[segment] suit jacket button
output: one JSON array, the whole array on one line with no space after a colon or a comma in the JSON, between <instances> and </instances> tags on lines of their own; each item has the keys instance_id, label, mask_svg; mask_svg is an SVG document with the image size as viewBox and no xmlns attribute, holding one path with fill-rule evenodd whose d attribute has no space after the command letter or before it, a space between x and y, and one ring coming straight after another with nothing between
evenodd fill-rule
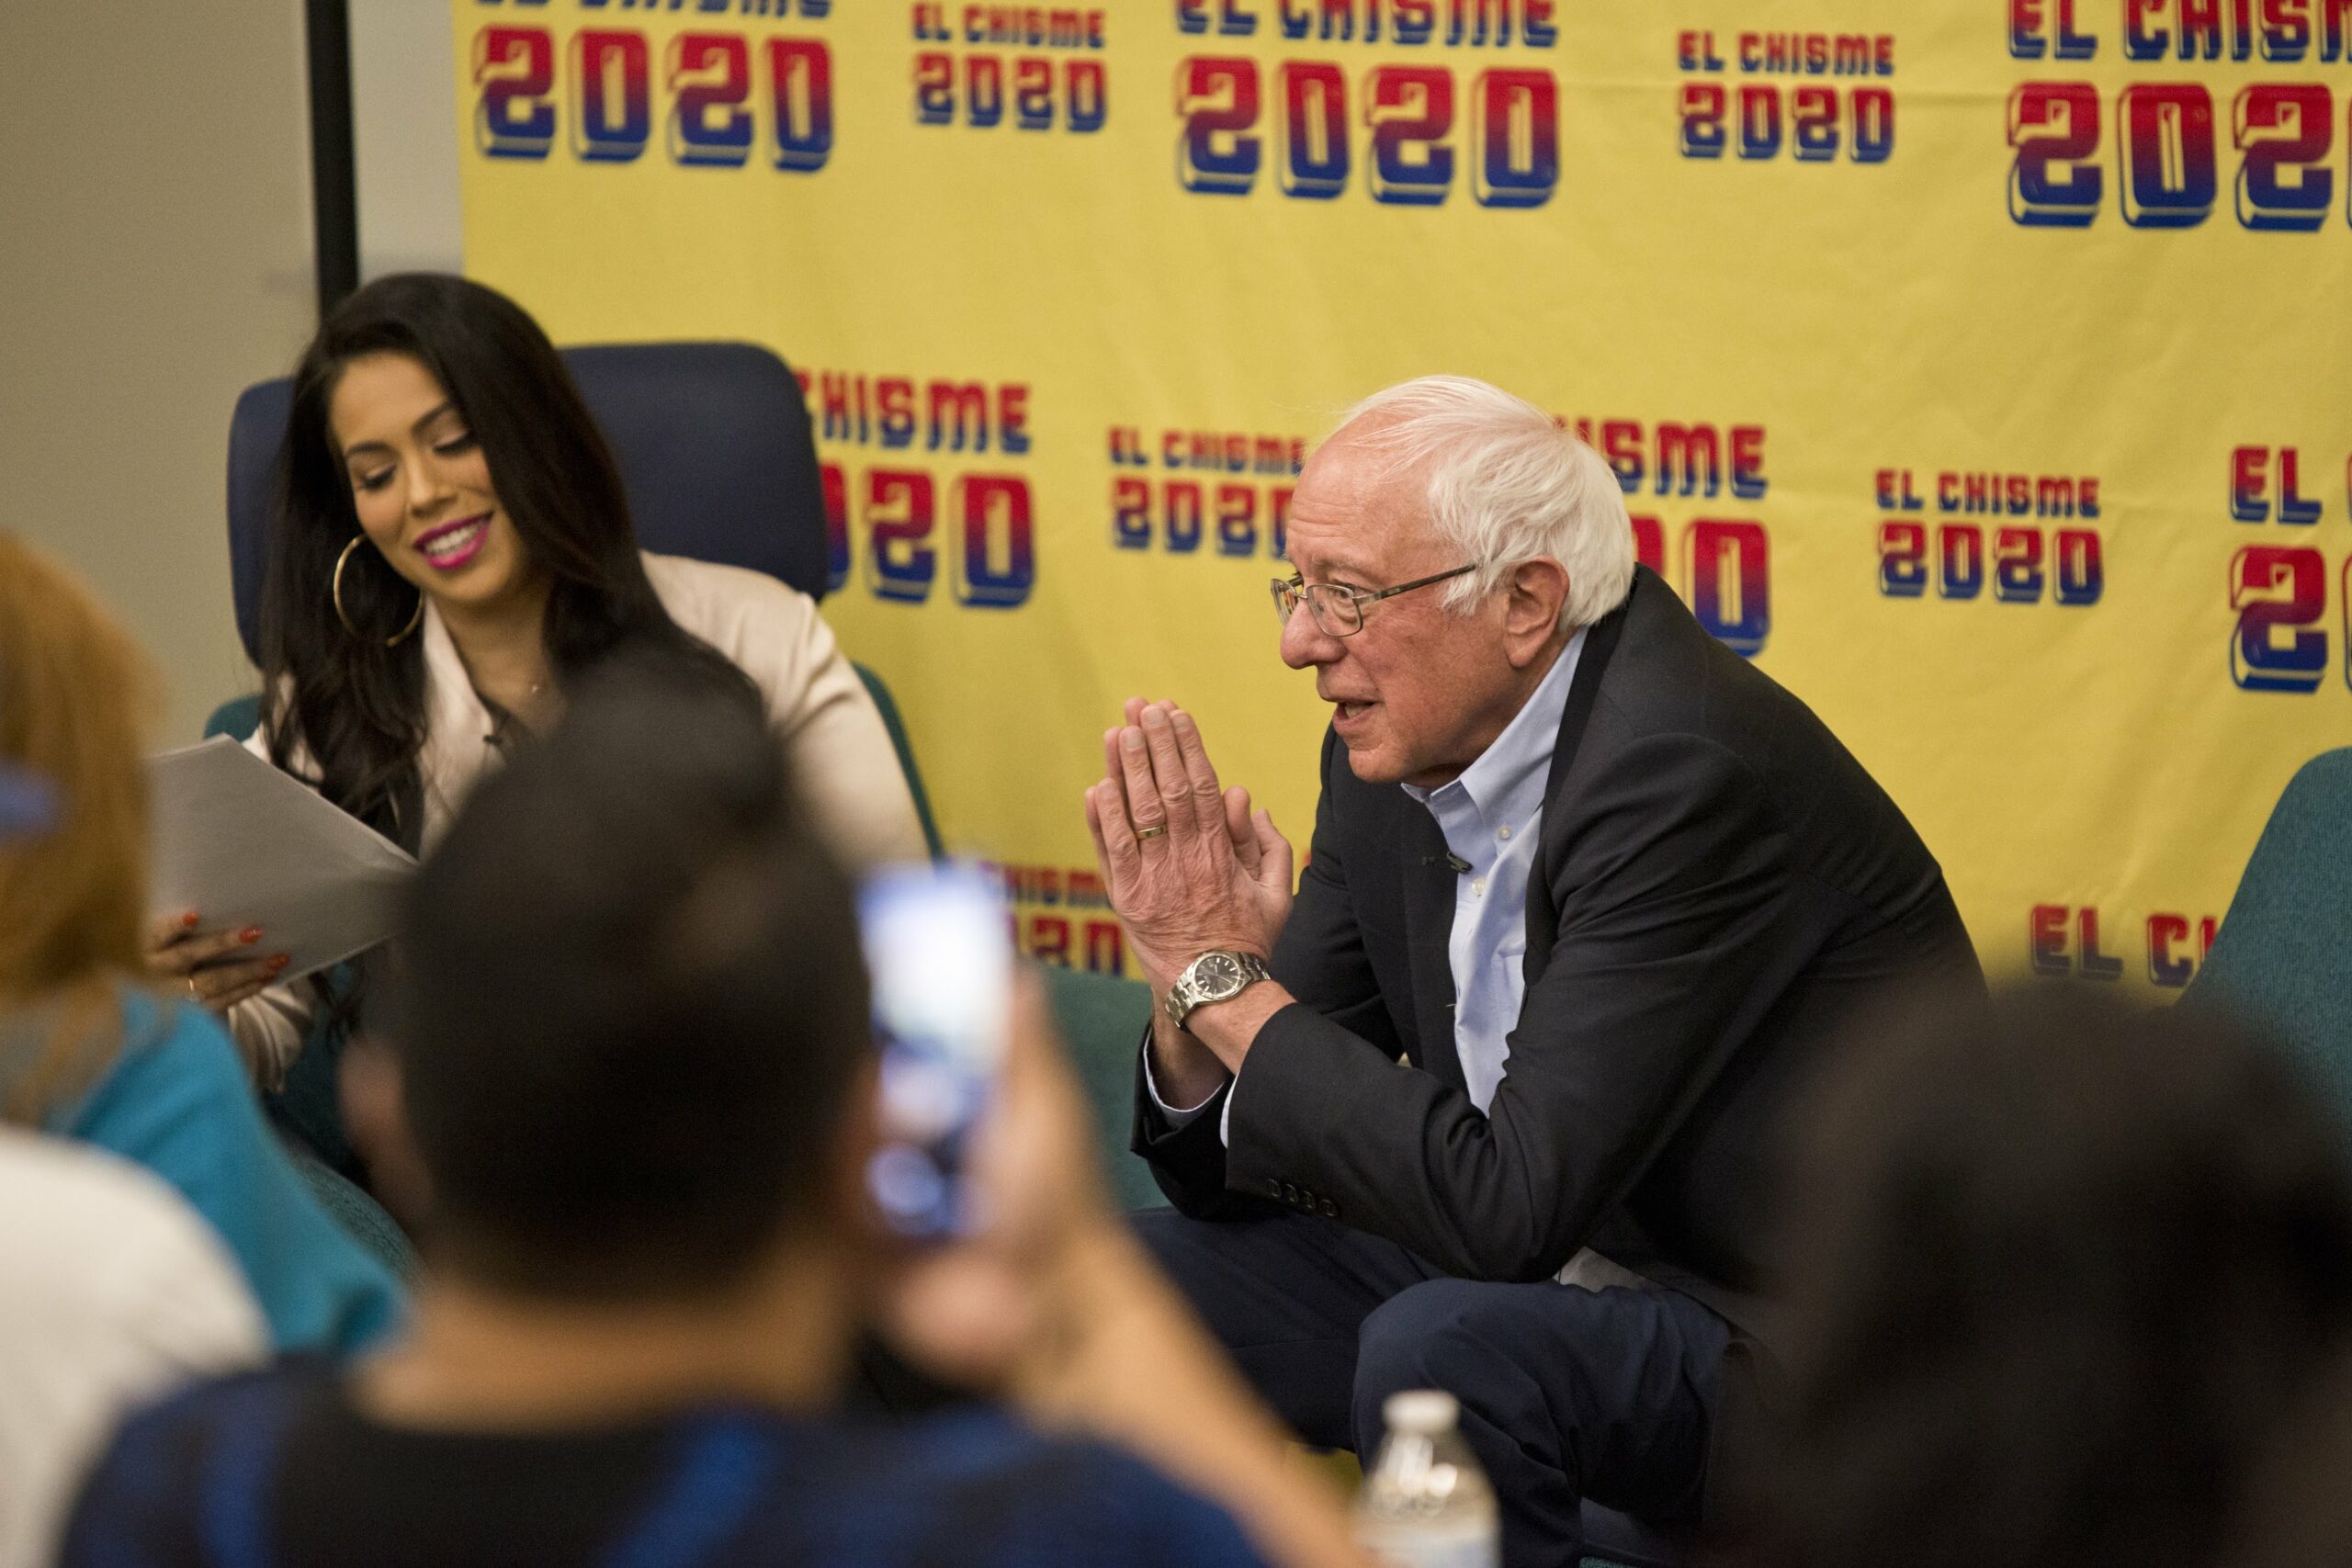
<instances>
[{"instance_id":1,"label":"suit jacket button","mask_svg":"<svg viewBox=\"0 0 2352 1568\"><path fill-rule=\"evenodd\" d=\"M1334 1202L1327 1198L1321 1201L1319 1207L1319 1211L1325 1217L1337 1218L1338 1211Z\"/></svg>"},{"instance_id":2,"label":"suit jacket button","mask_svg":"<svg viewBox=\"0 0 2352 1568\"><path fill-rule=\"evenodd\" d=\"M1268 1179L1263 1187L1268 1197L1278 1200L1283 1196L1283 1184L1277 1179Z\"/></svg>"},{"instance_id":3,"label":"suit jacket button","mask_svg":"<svg viewBox=\"0 0 2352 1568\"><path fill-rule=\"evenodd\" d=\"M1285 1201L1295 1205L1300 1201L1300 1195L1299 1190L1295 1185L1284 1183L1283 1189L1283 1195Z\"/></svg>"}]
</instances>

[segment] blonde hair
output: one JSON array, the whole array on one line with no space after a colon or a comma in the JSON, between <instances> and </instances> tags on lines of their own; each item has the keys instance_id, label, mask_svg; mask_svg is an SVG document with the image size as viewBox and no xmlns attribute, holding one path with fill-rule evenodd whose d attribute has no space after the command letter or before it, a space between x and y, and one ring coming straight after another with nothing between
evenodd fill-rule
<instances>
[{"instance_id":1,"label":"blonde hair","mask_svg":"<svg viewBox=\"0 0 2352 1568\"><path fill-rule=\"evenodd\" d=\"M51 1012L50 1042L37 1066L0 1107L0 1119L34 1122L66 1092L94 1079L110 1060L120 1038L114 985L145 975L148 811L141 753L157 682L146 656L74 576L12 535L0 531L0 759L41 777L56 791L60 814L51 829L0 847L0 1010Z\"/></svg>"}]
</instances>

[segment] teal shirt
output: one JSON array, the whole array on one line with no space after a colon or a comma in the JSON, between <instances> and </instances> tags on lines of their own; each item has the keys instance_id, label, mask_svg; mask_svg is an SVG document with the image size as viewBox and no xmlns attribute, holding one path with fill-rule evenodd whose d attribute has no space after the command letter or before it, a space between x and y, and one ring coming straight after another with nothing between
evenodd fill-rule
<instances>
[{"instance_id":1,"label":"teal shirt","mask_svg":"<svg viewBox=\"0 0 2352 1568\"><path fill-rule=\"evenodd\" d=\"M397 1325L402 1303L402 1289L391 1273L337 1224L313 1196L274 1137L229 1038L209 1013L183 1003L164 1004L141 991L123 990L124 1047L111 1070L89 1093L50 1117L47 1130L98 1146L148 1168L179 1190L217 1231L237 1260L266 1316L276 1348L342 1355L367 1348Z\"/></svg>"}]
</instances>

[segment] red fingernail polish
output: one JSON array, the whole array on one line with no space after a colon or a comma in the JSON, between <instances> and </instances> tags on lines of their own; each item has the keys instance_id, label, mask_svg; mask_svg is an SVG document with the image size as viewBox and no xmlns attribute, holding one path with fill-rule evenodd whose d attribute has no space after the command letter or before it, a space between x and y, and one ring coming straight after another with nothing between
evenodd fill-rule
<instances>
[{"instance_id":1,"label":"red fingernail polish","mask_svg":"<svg viewBox=\"0 0 2352 1568\"><path fill-rule=\"evenodd\" d=\"M192 928L198 924L199 915L194 911L190 911L184 914L181 919L181 923L184 927Z\"/></svg>"},{"instance_id":2,"label":"red fingernail polish","mask_svg":"<svg viewBox=\"0 0 2352 1568\"><path fill-rule=\"evenodd\" d=\"M278 954L269 959L269 967L274 971L281 971L290 963L290 955L285 954Z\"/></svg>"},{"instance_id":3,"label":"red fingernail polish","mask_svg":"<svg viewBox=\"0 0 2352 1568\"><path fill-rule=\"evenodd\" d=\"M248 944L257 942L262 934L260 928L256 927L247 927L241 933L241 941Z\"/></svg>"}]
</instances>

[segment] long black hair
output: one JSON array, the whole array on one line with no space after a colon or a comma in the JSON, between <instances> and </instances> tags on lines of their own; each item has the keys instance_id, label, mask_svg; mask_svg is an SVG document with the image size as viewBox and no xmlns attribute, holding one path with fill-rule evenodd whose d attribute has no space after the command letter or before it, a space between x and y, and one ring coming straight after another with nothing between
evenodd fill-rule
<instances>
[{"instance_id":1,"label":"long black hair","mask_svg":"<svg viewBox=\"0 0 2352 1568\"><path fill-rule=\"evenodd\" d=\"M418 610L417 592L369 547L355 552L344 576L343 603L356 633L345 625L330 597L337 558L359 531L347 474L329 424L331 397L352 361L379 352L410 355L435 376L480 446L502 506L513 522L530 563L550 580L542 633L552 672L564 682L624 646L647 656L673 655L720 682L750 689L749 677L669 617L643 569L618 467L560 357L533 318L497 290L450 274L389 275L358 290L330 314L299 362L282 454L261 617L265 729L273 761L288 768L299 748L308 751L325 797L407 848L417 849L423 818L419 754L426 736L425 672L421 636L387 646Z\"/></svg>"}]
</instances>

